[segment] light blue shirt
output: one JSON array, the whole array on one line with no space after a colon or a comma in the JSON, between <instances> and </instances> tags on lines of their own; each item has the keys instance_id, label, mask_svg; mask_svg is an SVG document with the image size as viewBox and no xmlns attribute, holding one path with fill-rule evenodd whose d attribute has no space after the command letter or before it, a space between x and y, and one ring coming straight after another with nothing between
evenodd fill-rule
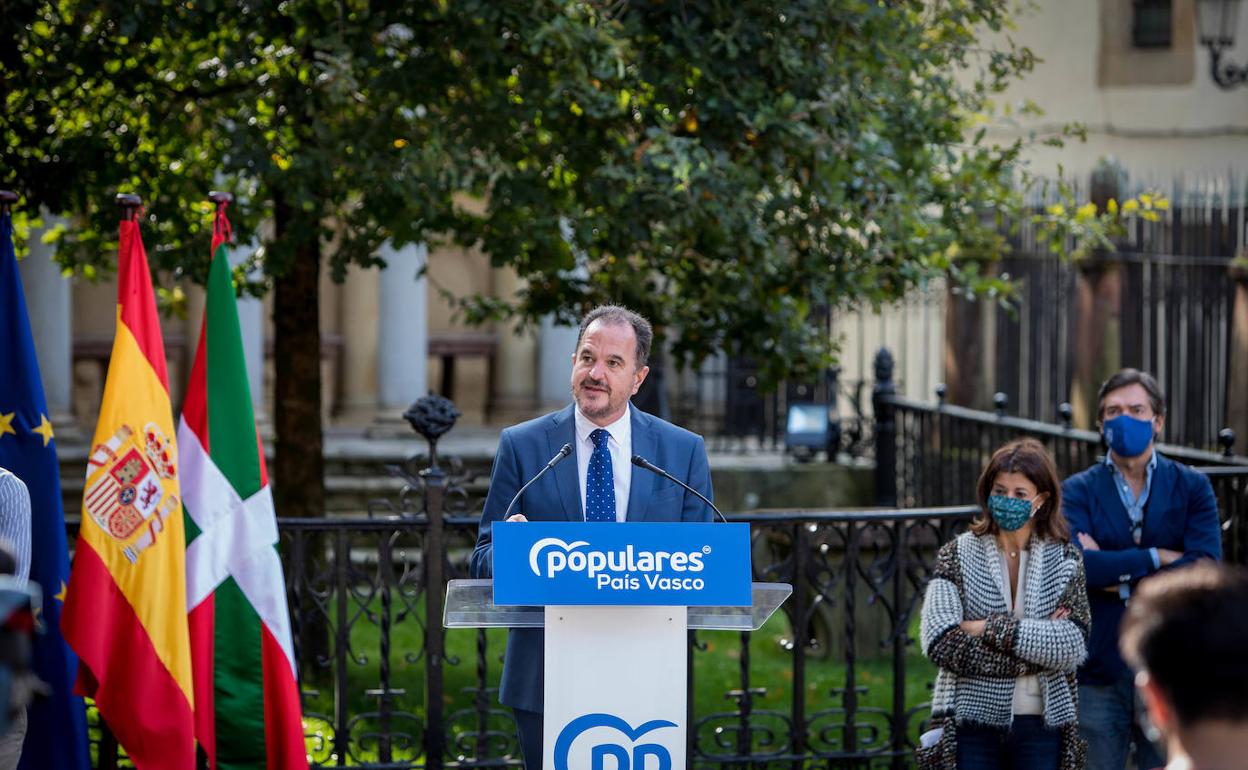
<instances>
[{"instance_id":1,"label":"light blue shirt","mask_svg":"<svg viewBox=\"0 0 1248 770\"><path fill-rule=\"evenodd\" d=\"M1152 479L1157 463L1157 452L1154 448L1147 464L1145 484L1138 497L1134 493L1129 482L1118 466L1112 461L1110 453L1106 453L1105 462L1110 468L1114 485L1124 506L1132 524L1132 537L1138 545L1142 534L1144 508L1150 496ZM1148 548L1154 570L1161 569L1160 557L1157 548ZM1125 600L1130 596L1130 587L1124 583L1120 588L1120 596Z\"/></svg>"}]
</instances>

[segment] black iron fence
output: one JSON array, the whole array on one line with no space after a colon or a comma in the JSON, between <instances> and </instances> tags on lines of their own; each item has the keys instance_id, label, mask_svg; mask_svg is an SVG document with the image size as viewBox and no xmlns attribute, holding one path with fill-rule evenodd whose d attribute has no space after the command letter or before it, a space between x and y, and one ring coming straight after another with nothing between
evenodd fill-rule
<instances>
[{"instance_id":1,"label":"black iron fence","mask_svg":"<svg viewBox=\"0 0 1248 770\"><path fill-rule=\"evenodd\" d=\"M1020 251L999 261L999 269L1016 281L1020 291L1017 307L996 310L992 379L999 391L1006 393L1018 414L1049 423L1058 421L1057 404L1071 399L1081 345L1077 303L1108 300L1080 295L1079 271L1116 271L1119 297L1115 321L1100 332L1120 363L1154 373L1175 407L1171 423L1171 438L1184 446L1213 447L1228 415L1228 382L1231 357L1235 290L1231 256L1197 256L1145 253L1127 247L1086 264L1066 263L1050 255Z\"/></svg>"},{"instance_id":2,"label":"black iron fence","mask_svg":"<svg viewBox=\"0 0 1248 770\"><path fill-rule=\"evenodd\" d=\"M711 360L695 371L680 374L672 388L670 417L676 423L705 436L712 451L783 449L788 408L792 404L807 403L827 404L835 411L841 391L838 371L830 368L809 382L787 382L768 392L762 390L757 369L747 358L732 357Z\"/></svg>"},{"instance_id":3,"label":"black iron fence","mask_svg":"<svg viewBox=\"0 0 1248 770\"><path fill-rule=\"evenodd\" d=\"M787 417L791 406L813 404L828 408L829 420L827 441L823 449L831 458L843 453L854 458L866 457L872 451L871 384L866 378L843 379L841 367L829 367L811 381L787 381L767 393L761 389L757 370L747 359L721 358L707 363L695 371L681 373L673 389L668 417L675 423L704 436L709 450L717 452L786 451Z\"/></svg>"},{"instance_id":4,"label":"black iron fence","mask_svg":"<svg viewBox=\"0 0 1248 770\"><path fill-rule=\"evenodd\" d=\"M817 316L814 321L841 343L840 368L805 383L787 383L775 392L762 392L748 360L720 358L693 372L669 377L673 419L723 446L782 447L788 404L805 401L839 406L846 449L856 453L862 444L851 440L849 429L865 437L871 418L869 358L874 347L887 344L898 354L898 379L911 397L930 393L930 384L957 375L938 363L966 348L976 350L974 370L986 372L991 389L1005 393L1015 415L1050 423L1059 423L1058 404L1074 400L1080 356L1089 356L1089 333L1104 343L1105 361L1146 370L1156 375L1174 407L1167 436L1176 444L1215 450L1238 394L1227 389L1233 360L1236 282L1242 286L1248 229L1248 180L1229 176L1159 185L1171 203L1155 222L1137 218L1112 251L1077 262L1056 257L1028 217L1003 231L1011 247L985 268L1009 276L1019 290L1013 306L992 309L962 334L949 327L961 301L939 283L916 288L896 306ZM950 396L958 403L988 408L982 390L973 398ZM1035 196L1028 204L1041 208L1054 200ZM1088 199L1088 186L1078 185L1076 198ZM1125 193L1142 191L1138 183Z\"/></svg>"},{"instance_id":5,"label":"black iron fence","mask_svg":"<svg viewBox=\"0 0 1248 770\"><path fill-rule=\"evenodd\" d=\"M1080 271L1117 271L1115 321L1098 332L1113 349L1108 355L1122 364L1154 373L1173 406L1168 434L1175 444L1212 449L1218 445L1218 433L1227 423L1234 394L1228 390L1232 358L1236 273L1231 255L1210 256L1145 252L1126 242L1120 251L1078 264L1021 248L995 262L994 270L1007 275L1017 284L1018 296L1013 306L995 308L991 334L977 327L975 340L945 340L946 350L937 349L932 355L943 356L950 345L980 345L989 347L979 364L988 368L994 388L1007 396L1015 414L1050 424L1061 420L1057 405L1072 400L1081 345L1078 304L1109 301L1081 294ZM772 392L762 392L755 369L744 359L724 358L672 379L671 415L675 421L706 436L712 447L784 448L785 419L789 404L817 402L830 405L846 428L841 449L857 454L862 445L848 431L864 437L871 424L870 375L858 361L846 361L850 374L835 366L808 382L785 383ZM927 317L902 315L891 335L897 345L929 345L930 324L945 324L947 297L934 304L929 289L918 292L932 307ZM927 379L932 365L909 354L902 357L898 378ZM868 342L861 324L845 332L857 336L844 342L857 352Z\"/></svg>"},{"instance_id":6,"label":"black iron fence","mask_svg":"<svg viewBox=\"0 0 1248 770\"><path fill-rule=\"evenodd\" d=\"M1054 458L1060 478L1086 469L1105 455L1102 437L1094 432L1071 427L1071 405L1064 403L1057 407L1063 423L1052 424L1007 415L1009 400L1003 392L995 394L996 412L987 412L944 404L942 387L936 388L937 403L924 403L896 396L892 383L891 356L883 349L877 359L877 383L873 397L876 422L876 503L914 507L973 503L976 481L994 451L1004 443L1021 435L1041 439ZM1248 563L1248 457L1233 455L1235 436L1229 429L1219 432L1220 453L1169 444L1158 444L1158 449L1168 457L1192 466L1209 477L1219 504L1223 525L1224 554L1228 560Z\"/></svg>"}]
</instances>

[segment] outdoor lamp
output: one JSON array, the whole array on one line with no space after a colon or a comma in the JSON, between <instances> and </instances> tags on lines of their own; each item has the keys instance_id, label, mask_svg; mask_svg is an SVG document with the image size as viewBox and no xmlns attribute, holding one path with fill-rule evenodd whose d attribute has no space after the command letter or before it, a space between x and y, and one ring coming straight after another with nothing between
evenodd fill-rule
<instances>
[{"instance_id":1,"label":"outdoor lamp","mask_svg":"<svg viewBox=\"0 0 1248 770\"><path fill-rule=\"evenodd\" d=\"M797 403L789 405L786 422L785 439L786 450L794 453L799 460L812 460L815 453L828 447L831 417L831 410L827 404L815 403ZM834 449L830 453L829 461L835 460Z\"/></svg>"},{"instance_id":2,"label":"outdoor lamp","mask_svg":"<svg viewBox=\"0 0 1248 770\"><path fill-rule=\"evenodd\" d=\"M1240 0L1197 0L1197 15L1200 43L1209 49L1211 56L1211 72L1214 80L1221 88L1228 89L1248 82L1248 65L1238 66L1233 63L1222 59L1223 52L1234 45L1238 21Z\"/></svg>"}]
</instances>

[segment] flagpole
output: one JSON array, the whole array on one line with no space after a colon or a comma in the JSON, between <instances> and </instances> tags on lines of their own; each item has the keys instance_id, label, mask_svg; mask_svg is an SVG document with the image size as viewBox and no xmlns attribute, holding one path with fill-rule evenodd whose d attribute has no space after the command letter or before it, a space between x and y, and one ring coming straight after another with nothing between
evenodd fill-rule
<instances>
[{"instance_id":1,"label":"flagpole","mask_svg":"<svg viewBox=\"0 0 1248 770\"><path fill-rule=\"evenodd\" d=\"M103 715L97 711L100 731L100 742L98 746L98 764L101 770L117 768L119 757L119 744ZM115 197L115 203L120 209L120 217L122 221L134 221L143 202L139 195L131 193L118 193Z\"/></svg>"}]
</instances>

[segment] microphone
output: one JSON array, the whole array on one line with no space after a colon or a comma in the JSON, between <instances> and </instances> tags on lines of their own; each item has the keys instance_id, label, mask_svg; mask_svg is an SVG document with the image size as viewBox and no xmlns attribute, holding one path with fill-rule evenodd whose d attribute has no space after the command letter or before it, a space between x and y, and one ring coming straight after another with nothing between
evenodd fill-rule
<instances>
[{"instance_id":1,"label":"microphone","mask_svg":"<svg viewBox=\"0 0 1248 770\"><path fill-rule=\"evenodd\" d=\"M572 453L573 449L571 443L565 443L543 468L525 484L519 490L511 500L501 520L506 521L514 507L524 492L544 475Z\"/></svg>"},{"instance_id":2,"label":"microphone","mask_svg":"<svg viewBox=\"0 0 1248 770\"><path fill-rule=\"evenodd\" d=\"M726 519L720 510L715 506L713 502L691 486L671 474L667 471L655 465L639 455L634 455L631 459L632 464L659 475L679 485L697 497L713 510L721 522L727 523Z\"/></svg>"}]
</instances>

